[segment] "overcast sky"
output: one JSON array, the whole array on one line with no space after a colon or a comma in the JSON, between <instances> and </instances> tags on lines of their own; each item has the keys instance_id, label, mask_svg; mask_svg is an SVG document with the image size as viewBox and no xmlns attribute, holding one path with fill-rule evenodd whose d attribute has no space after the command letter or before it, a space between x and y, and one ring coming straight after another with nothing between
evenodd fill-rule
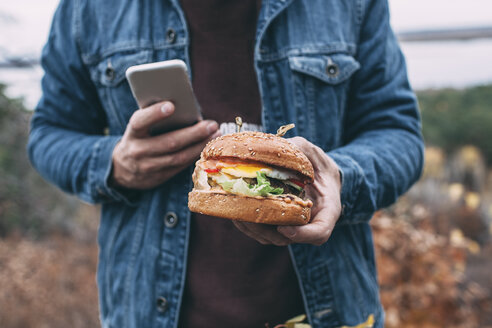
<instances>
[{"instance_id":1,"label":"overcast sky","mask_svg":"<svg viewBox=\"0 0 492 328\"><path fill-rule=\"evenodd\" d=\"M489 26L492 26L492 0L390 0L391 20L393 27L397 31L433 28Z\"/></svg>"},{"instance_id":2,"label":"overcast sky","mask_svg":"<svg viewBox=\"0 0 492 328\"><path fill-rule=\"evenodd\" d=\"M403 31L419 29L470 26L492 26L492 0L390 0L391 18L393 26L396 31ZM32 54L34 52L39 52L46 39L52 15L59 0L17 0L13 1L0 1L0 19L2 30L0 34L0 46L12 53Z\"/></svg>"}]
</instances>

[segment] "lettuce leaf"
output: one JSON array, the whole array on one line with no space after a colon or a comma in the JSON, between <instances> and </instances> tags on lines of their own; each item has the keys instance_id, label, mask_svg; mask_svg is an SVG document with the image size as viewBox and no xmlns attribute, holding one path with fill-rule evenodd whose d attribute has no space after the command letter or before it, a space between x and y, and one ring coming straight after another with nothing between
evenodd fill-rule
<instances>
[{"instance_id":1,"label":"lettuce leaf","mask_svg":"<svg viewBox=\"0 0 492 328\"><path fill-rule=\"evenodd\" d=\"M257 184L253 185L249 184L241 178L237 179L233 179L225 175L214 176L214 180L226 191L231 193L244 195L251 196L259 196L278 195L283 193L283 188L273 188L270 184L270 182L264 173L256 172L257 176Z\"/></svg>"},{"instance_id":2,"label":"lettuce leaf","mask_svg":"<svg viewBox=\"0 0 492 328\"><path fill-rule=\"evenodd\" d=\"M278 195L283 193L283 188L275 188L271 187L270 182L264 173L258 171L256 172L257 178L257 185L253 186L252 187L262 196L266 196L269 194Z\"/></svg>"}]
</instances>

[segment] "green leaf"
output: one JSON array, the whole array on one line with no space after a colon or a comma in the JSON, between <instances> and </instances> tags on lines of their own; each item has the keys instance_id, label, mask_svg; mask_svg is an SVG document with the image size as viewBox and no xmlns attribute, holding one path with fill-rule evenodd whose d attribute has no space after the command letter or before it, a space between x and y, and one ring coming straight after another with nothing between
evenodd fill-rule
<instances>
[{"instance_id":1,"label":"green leaf","mask_svg":"<svg viewBox=\"0 0 492 328\"><path fill-rule=\"evenodd\" d=\"M277 195L283 193L283 188L275 188L271 187L270 182L264 173L257 172L257 176L258 184L254 185L249 184L241 178L236 179L232 179L226 175L219 175L214 177L215 182L222 186L224 190L231 193L244 195L251 196L260 196Z\"/></svg>"},{"instance_id":2,"label":"green leaf","mask_svg":"<svg viewBox=\"0 0 492 328\"><path fill-rule=\"evenodd\" d=\"M266 178L266 174L259 171L256 172L258 185L270 185L270 183L267 177Z\"/></svg>"},{"instance_id":3,"label":"green leaf","mask_svg":"<svg viewBox=\"0 0 492 328\"><path fill-rule=\"evenodd\" d=\"M282 189L284 188L275 188L271 187L270 182L264 173L258 171L256 172L257 178L257 185L253 186L252 185L252 189L256 191L262 196L266 196L270 194L277 195L282 194L284 190Z\"/></svg>"}]
</instances>

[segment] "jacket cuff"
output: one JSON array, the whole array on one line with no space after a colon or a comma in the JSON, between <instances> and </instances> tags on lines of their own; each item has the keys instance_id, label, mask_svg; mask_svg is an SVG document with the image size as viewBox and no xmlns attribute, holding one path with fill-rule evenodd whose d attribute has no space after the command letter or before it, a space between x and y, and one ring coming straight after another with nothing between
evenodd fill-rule
<instances>
[{"instance_id":1,"label":"jacket cuff","mask_svg":"<svg viewBox=\"0 0 492 328\"><path fill-rule=\"evenodd\" d=\"M110 202L114 201L119 202L124 202L129 205L135 205L137 202L138 192L130 190L125 190L113 187L109 184L112 170L112 155L114 148L121 138L121 136L105 136L95 143L91 156L89 164L89 174L88 178L90 190L95 203L104 202Z\"/></svg>"},{"instance_id":2,"label":"jacket cuff","mask_svg":"<svg viewBox=\"0 0 492 328\"><path fill-rule=\"evenodd\" d=\"M363 170L357 162L350 157L350 156L333 151L327 153L335 162L338 166L341 178L342 187L340 196L341 200L342 212L337 224L349 223L348 221L358 220L358 215L354 211L359 194L364 174Z\"/></svg>"}]
</instances>

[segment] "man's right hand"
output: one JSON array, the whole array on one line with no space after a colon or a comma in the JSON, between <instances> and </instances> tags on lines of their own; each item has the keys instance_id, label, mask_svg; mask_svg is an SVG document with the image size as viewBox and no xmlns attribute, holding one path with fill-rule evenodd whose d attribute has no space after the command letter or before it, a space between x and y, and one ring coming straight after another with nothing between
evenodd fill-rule
<instances>
[{"instance_id":1,"label":"man's right hand","mask_svg":"<svg viewBox=\"0 0 492 328\"><path fill-rule=\"evenodd\" d=\"M117 186L132 189L149 189L159 185L168 180L198 159L200 154L207 142L220 135L217 122L208 120L201 121L192 126L155 136L149 134L150 127L156 123L169 117L174 111L174 105L169 102L161 102L146 108L137 110L132 116L121 140L115 147L112 156L113 163L112 176L112 183Z\"/></svg>"}]
</instances>

